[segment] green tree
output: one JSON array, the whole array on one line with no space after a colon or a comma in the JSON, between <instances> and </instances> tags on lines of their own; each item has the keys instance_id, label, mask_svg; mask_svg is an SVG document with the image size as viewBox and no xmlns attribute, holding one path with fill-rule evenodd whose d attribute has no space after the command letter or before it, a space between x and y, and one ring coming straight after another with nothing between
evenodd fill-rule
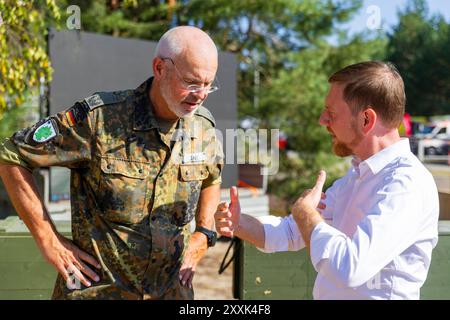
<instances>
[{"instance_id":1,"label":"green tree","mask_svg":"<svg viewBox=\"0 0 450 320\"><path fill-rule=\"evenodd\" d=\"M15 106L10 106L3 110L3 113L0 119L0 140L4 138L9 137L15 132L36 122L39 118L39 108L37 99L38 95L38 92L27 91L23 94L24 98L24 102L22 104Z\"/></svg>"},{"instance_id":2,"label":"green tree","mask_svg":"<svg viewBox=\"0 0 450 320\"><path fill-rule=\"evenodd\" d=\"M450 26L442 15L430 16L426 2L422 0L414 0L409 2L404 11L399 12L399 23L389 36L388 53L387 59L396 64L404 79L407 98L407 111L413 115L420 115L429 116L449 113L450 99L450 63L448 56L450 49Z\"/></svg>"},{"instance_id":3,"label":"green tree","mask_svg":"<svg viewBox=\"0 0 450 320\"><path fill-rule=\"evenodd\" d=\"M331 154L331 140L327 131L322 127L318 125L318 120L324 105L324 100L328 90L328 79L331 74L349 64L374 59L382 59L385 53L386 39L382 38L371 40L365 40L365 35L356 35L353 39L337 46L332 46L325 42L319 43L315 46L296 52L289 53L286 60L290 61L290 67L281 69L276 73L267 88L262 89L260 103L262 109L270 110L269 126L279 127L288 137L289 148L296 151L296 155L289 152L281 153L282 158L280 170L281 174L271 177L270 190L271 192L291 201L299 196L299 192L311 187L320 169L326 169L328 174L327 187L348 168L346 162Z\"/></svg>"},{"instance_id":4,"label":"green tree","mask_svg":"<svg viewBox=\"0 0 450 320\"><path fill-rule=\"evenodd\" d=\"M47 81L51 80L51 69L46 50L45 36L46 24L50 20L59 18L59 11L54 0L34 1L0 0L0 13L1 17L0 32L0 118L8 106L16 106L20 104L24 101L26 91L30 88L37 86L42 77Z\"/></svg>"}]
</instances>

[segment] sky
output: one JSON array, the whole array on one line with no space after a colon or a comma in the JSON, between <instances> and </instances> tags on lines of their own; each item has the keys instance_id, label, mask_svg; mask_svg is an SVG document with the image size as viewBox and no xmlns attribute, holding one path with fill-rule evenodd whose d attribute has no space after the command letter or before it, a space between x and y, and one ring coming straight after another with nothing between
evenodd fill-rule
<instances>
[{"instance_id":1,"label":"sky","mask_svg":"<svg viewBox=\"0 0 450 320\"><path fill-rule=\"evenodd\" d=\"M352 20L348 23L343 25L344 27L349 28L350 33L360 32L367 28L370 30L374 30L380 27L384 31L390 31L393 25L396 25L398 21L397 14L400 8L403 11L409 0L364 0L364 3L361 9L354 15ZM427 0L430 14L441 13L445 17L447 21L450 21L450 0Z\"/></svg>"}]
</instances>

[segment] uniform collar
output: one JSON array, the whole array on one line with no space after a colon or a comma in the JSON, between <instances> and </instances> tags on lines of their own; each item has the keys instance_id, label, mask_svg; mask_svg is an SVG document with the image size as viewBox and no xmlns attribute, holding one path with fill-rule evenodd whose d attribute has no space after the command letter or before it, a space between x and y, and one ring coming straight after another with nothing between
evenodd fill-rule
<instances>
[{"instance_id":1,"label":"uniform collar","mask_svg":"<svg viewBox=\"0 0 450 320\"><path fill-rule=\"evenodd\" d=\"M134 125L133 129L138 131L142 131L149 130L153 128L159 128L159 125L155 116L153 112L153 106L149 97L150 90L153 79L153 77L151 77L134 90L134 102L135 106L134 111Z\"/></svg>"}]
</instances>

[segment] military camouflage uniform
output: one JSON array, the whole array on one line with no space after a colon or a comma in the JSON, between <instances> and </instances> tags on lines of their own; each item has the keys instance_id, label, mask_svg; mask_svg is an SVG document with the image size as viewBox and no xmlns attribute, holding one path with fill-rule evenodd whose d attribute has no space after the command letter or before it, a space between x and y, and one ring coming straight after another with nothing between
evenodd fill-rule
<instances>
[{"instance_id":1,"label":"military camouflage uniform","mask_svg":"<svg viewBox=\"0 0 450 320\"><path fill-rule=\"evenodd\" d=\"M76 104L71 108L41 121L32 127L18 132L4 142L0 149L0 162L20 165L31 170L44 166L63 166L71 169L72 238L78 247L95 257L101 263L100 281L87 288L81 283L81 290L69 290L62 276L58 275L53 295L55 299L193 299L193 290L179 284L179 271L190 234L189 222L195 217L201 190L206 187L220 183L223 158L220 142L216 140L214 119L206 108L200 106L192 117L179 119L175 132L163 133L153 113L149 95L152 77L135 90L96 94ZM172 133L174 142L169 138Z\"/></svg>"}]
</instances>

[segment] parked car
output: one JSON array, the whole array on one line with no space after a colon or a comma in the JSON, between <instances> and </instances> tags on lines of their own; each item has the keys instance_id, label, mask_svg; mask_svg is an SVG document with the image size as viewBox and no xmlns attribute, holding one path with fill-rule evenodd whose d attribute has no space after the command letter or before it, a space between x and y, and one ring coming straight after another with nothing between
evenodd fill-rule
<instances>
[{"instance_id":1,"label":"parked car","mask_svg":"<svg viewBox=\"0 0 450 320\"><path fill-rule=\"evenodd\" d=\"M421 131L410 138L411 146L412 151L417 154L418 152L419 141L421 142L424 148L424 154L432 156L437 155L448 155L449 150L450 138L450 121L439 121L423 127Z\"/></svg>"},{"instance_id":2,"label":"parked car","mask_svg":"<svg viewBox=\"0 0 450 320\"><path fill-rule=\"evenodd\" d=\"M431 138L431 139L426 138L421 140L424 146L424 151L425 155L431 155L429 156L440 155L447 155L448 153L448 148L450 140L450 139Z\"/></svg>"}]
</instances>

